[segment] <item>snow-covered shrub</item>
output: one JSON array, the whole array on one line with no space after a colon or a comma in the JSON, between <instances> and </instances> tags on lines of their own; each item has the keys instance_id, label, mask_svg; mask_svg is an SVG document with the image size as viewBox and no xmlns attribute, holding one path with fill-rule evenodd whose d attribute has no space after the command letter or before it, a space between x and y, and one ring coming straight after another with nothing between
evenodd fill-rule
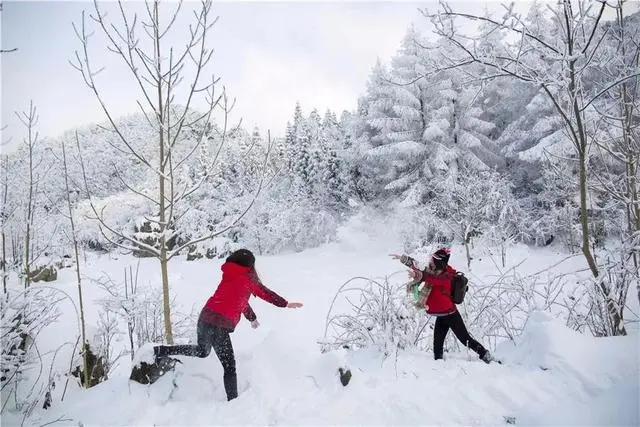
<instances>
[{"instance_id":1,"label":"snow-covered shrub","mask_svg":"<svg viewBox=\"0 0 640 427\"><path fill-rule=\"evenodd\" d=\"M582 332L589 326L589 314L592 310L589 296L578 274L552 274L547 270L527 275L520 274L517 265L494 276L486 276L481 279L472 274L468 274L470 287L464 302L458 306L471 335L492 351L501 341L517 341L532 311L544 311L563 321L569 328ZM424 309L414 307L410 296L406 294L405 286L387 277L379 281L357 277L343 284L334 298L327 316L324 339L320 342L324 351L340 348L356 349L367 347L374 347L387 355L398 349L410 349L431 350L433 336L432 325L435 318L426 314ZM464 349L453 334L448 334L444 351L460 350Z\"/></svg>"},{"instance_id":2,"label":"snow-covered shrub","mask_svg":"<svg viewBox=\"0 0 640 427\"><path fill-rule=\"evenodd\" d=\"M637 234L623 243L607 242L607 249L597 251L597 256L600 262L601 275L597 278L589 278L585 280L583 286L587 295L589 309L586 321L588 328L594 336L606 336L627 335L628 322L638 322L638 315L631 310L624 310L627 303L629 290L636 291L640 299L640 272L635 264L633 257L640 243L640 234Z\"/></svg>"},{"instance_id":3,"label":"snow-covered shrub","mask_svg":"<svg viewBox=\"0 0 640 427\"><path fill-rule=\"evenodd\" d=\"M94 282L106 292L106 296L98 300L101 307L100 318L94 340L97 355L104 357L109 369L124 354L129 353L132 360L136 350L146 343L159 343L164 341L164 325L162 289L159 285L147 284L143 285L138 283L138 271L131 268L125 269L124 280L117 281L108 276L104 276ZM195 329L193 313L181 313L173 297L170 302L170 310L174 313L172 325L174 336L178 339L192 336ZM126 335L126 348L120 349L114 347L114 341L121 341Z\"/></svg>"},{"instance_id":4,"label":"snow-covered shrub","mask_svg":"<svg viewBox=\"0 0 640 427\"><path fill-rule=\"evenodd\" d=\"M58 320L60 313L58 306L60 299L54 289L32 286L23 292L5 296L0 301L1 347L1 364L2 370L0 379L2 400L1 405L2 410L17 411L27 416L43 396L45 386L41 380L42 372L44 368L42 357L37 348L37 338L42 330Z\"/></svg>"},{"instance_id":5,"label":"snow-covered shrub","mask_svg":"<svg viewBox=\"0 0 640 427\"><path fill-rule=\"evenodd\" d=\"M575 330L583 331L586 325L587 299L578 277L574 276L541 272L529 275L520 275L516 266L493 276L488 276L483 280L472 275L469 278L469 289L464 302L458 308L466 320L469 331L474 337L490 347L494 347L498 343L505 340L514 341L521 333L530 314L535 311L545 311L564 321L567 326Z\"/></svg>"},{"instance_id":6,"label":"snow-covered shrub","mask_svg":"<svg viewBox=\"0 0 640 427\"><path fill-rule=\"evenodd\" d=\"M354 277L342 285L335 296L327 315L324 338L321 342L323 352L341 348L354 350L373 346L387 356L395 351L415 348L424 348L430 344L424 340L425 330L428 320L422 311L414 307L406 291L405 284L393 281L387 276L380 281L361 277ZM344 309L336 307L336 303L343 305Z\"/></svg>"}]
</instances>

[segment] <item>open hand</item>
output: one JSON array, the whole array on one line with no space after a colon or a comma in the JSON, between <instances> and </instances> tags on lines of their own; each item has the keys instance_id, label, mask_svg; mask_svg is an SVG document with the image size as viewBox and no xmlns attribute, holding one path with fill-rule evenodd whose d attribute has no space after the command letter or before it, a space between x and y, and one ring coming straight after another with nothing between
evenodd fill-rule
<instances>
[{"instance_id":1,"label":"open hand","mask_svg":"<svg viewBox=\"0 0 640 427\"><path fill-rule=\"evenodd\" d=\"M287 308L299 308L303 306L303 304L299 302L291 302L287 304Z\"/></svg>"},{"instance_id":2,"label":"open hand","mask_svg":"<svg viewBox=\"0 0 640 427\"><path fill-rule=\"evenodd\" d=\"M415 280L422 277L422 275L420 271L415 269L412 269L408 270L408 275L410 279L414 279Z\"/></svg>"},{"instance_id":3,"label":"open hand","mask_svg":"<svg viewBox=\"0 0 640 427\"><path fill-rule=\"evenodd\" d=\"M254 329L258 328L260 326L260 322L259 324L258 320L255 320L251 322L251 327Z\"/></svg>"}]
</instances>

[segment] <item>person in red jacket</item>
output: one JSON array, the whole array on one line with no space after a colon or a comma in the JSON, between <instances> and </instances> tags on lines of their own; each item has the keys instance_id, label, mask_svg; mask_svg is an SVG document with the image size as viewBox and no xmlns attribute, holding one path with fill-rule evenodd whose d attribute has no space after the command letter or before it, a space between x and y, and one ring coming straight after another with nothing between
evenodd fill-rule
<instances>
[{"instance_id":1,"label":"person in red jacket","mask_svg":"<svg viewBox=\"0 0 640 427\"><path fill-rule=\"evenodd\" d=\"M406 255L391 254L392 258L397 259L410 268L410 275L413 279L412 285L418 285L421 281L425 284L420 299L416 306L425 307L427 313L436 317L433 340L434 358L438 360L443 358L444 341L450 328L460 342L477 353L484 362L489 363L494 360L490 352L486 349L469 334L462 318L451 296L452 280L456 273L455 269L448 265L450 254L450 248L441 248L432 254L429 264L422 272L418 267L414 259Z\"/></svg>"},{"instance_id":2,"label":"person in red jacket","mask_svg":"<svg viewBox=\"0 0 640 427\"><path fill-rule=\"evenodd\" d=\"M173 355L181 355L205 358L209 356L212 348L221 362L224 371L223 379L228 401L238 397L237 384L236 363L230 335L234 330L242 314L249 321L254 329L259 326L256 316L248 302L250 296L254 295L278 307L297 308L302 307L303 303L295 302L289 302L262 284L255 269L255 258L251 251L243 248L232 253L221 267L222 273L222 279L213 295L207 301L200 314L197 325L197 345L154 346L154 353L156 360Z\"/></svg>"}]
</instances>

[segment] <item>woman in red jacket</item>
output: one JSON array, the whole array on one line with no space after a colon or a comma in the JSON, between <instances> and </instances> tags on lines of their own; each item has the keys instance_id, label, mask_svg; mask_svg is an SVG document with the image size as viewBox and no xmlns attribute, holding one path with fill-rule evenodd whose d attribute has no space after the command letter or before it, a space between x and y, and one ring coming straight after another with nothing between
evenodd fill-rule
<instances>
[{"instance_id":1,"label":"woman in red jacket","mask_svg":"<svg viewBox=\"0 0 640 427\"><path fill-rule=\"evenodd\" d=\"M486 349L469 334L463 320L454 303L451 296L451 288L452 280L456 273L455 269L448 265L450 254L450 248L441 248L432 255L428 267L422 271L418 268L414 259L406 255L391 254L392 258L398 259L405 265L411 268L410 275L414 278L414 283L424 282L426 289L417 305L426 308L426 312L436 317L433 340L434 356L436 360L443 358L444 341L450 328L461 343L476 352L482 360L488 363L494 360L490 352Z\"/></svg>"},{"instance_id":2,"label":"woman in red jacket","mask_svg":"<svg viewBox=\"0 0 640 427\"><path fill-rule=\"evenodd\" d=\"M248 249L241 249L232 253L221 267L222 273L222 279L215 292L207 301L200 314L197 325L197 345L154 346L154 353L156 361L164 357L172 355L183 355L204 358L208 357L213 348L222 365L224 372L223 379L228 401L238 397L237 386L236 363L230 335L234 330L239 321L242 313L251 322L253 329L259 326L256 316L248 302L250 296L254 295L278 307L297 308L302 307L303 303L289 302L262 284L255 270L255 257Z\"/></svg>"}]
</instances>

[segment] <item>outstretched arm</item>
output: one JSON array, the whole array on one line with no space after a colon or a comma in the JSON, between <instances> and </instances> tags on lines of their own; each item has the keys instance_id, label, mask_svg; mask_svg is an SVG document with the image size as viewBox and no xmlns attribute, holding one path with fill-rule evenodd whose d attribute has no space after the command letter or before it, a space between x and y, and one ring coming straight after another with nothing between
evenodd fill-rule
<instances>
[{"instance_id":1,"label":"outstretched arm","mask_svg":"<svg viewBox=\"0 0 640 427\"><path fill-rule=\"evenodd\" d=\"M411 257L405 254L401 255L395 254L391 254L391 258L400 260L401 263L411 269L409 273L410 277L414 280L418 282L422 280L423 276L423 272L419 268L416 261Z\"/></svg>"},{"instance_id":2,"label":"outstretched arm","mask_svg":"<svg viewBox=\"0 0 640 427\"><path fill-rule=\"evenodd\" d=\"M285 299L273 291L269 289L261 283L257 283L253 282L254 285L253 290L253 294L267 302L279 307L287 307L288 303Z\"/></svg>"},{"instance_id":3,"label":"outstretched arm","mask_svg":"<svg viewBox=\"0 0 640 427\"><path fill-rule=\"evenodd\" d=\"M249 275L249 280L252 286L252 293L256 296L276 306L281 307L294 308L298 308L303 306L303 304L298 302L293 302L289 303L282 297L276 293L265 286L261 281L257 273L255 271Z\"/></svg>"},{"instance_id":4,"label":"outstretched arm","mask_svg":"<svg viewBox=\"0 0 640 427\"><path fill-rule=\"evenodd\" d=\"M405 254L401 255L395 254L391 254L392 259L396 259L400 260L400 262L406 266L413 268L418 268L417 264L414 258L411 257Z\"/></svg>"}]
</instances>

